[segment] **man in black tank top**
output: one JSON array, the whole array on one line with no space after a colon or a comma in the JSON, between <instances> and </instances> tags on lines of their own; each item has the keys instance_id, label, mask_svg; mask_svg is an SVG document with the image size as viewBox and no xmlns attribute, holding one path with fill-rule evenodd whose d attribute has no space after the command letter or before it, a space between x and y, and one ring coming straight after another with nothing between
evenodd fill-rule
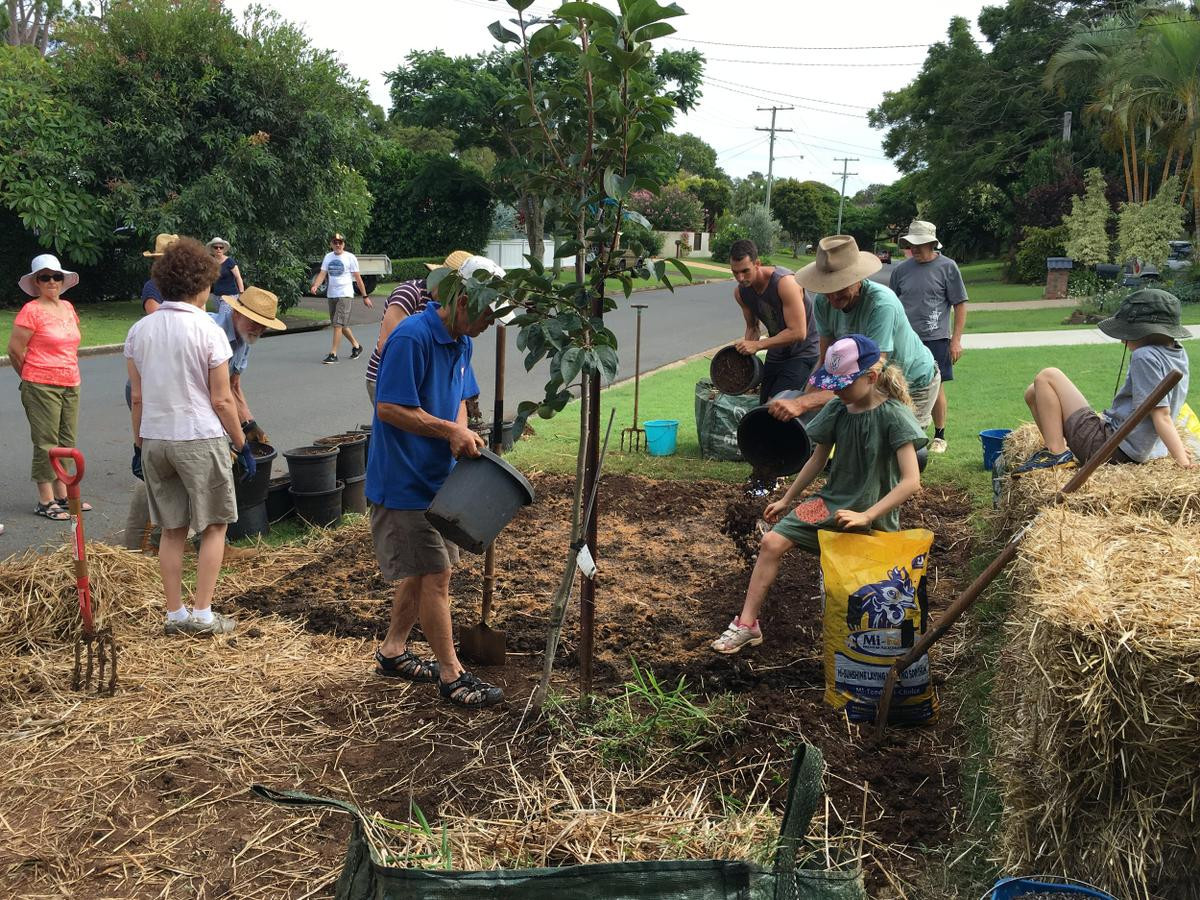
<instances>
[{"instance_id":1,"label":"man in black tank top","mask_svg":"<svg viewBox=\"0 0 1200 900\"><path fill-rule=\"evenodd\" d=\"M746 355L768 350L760 390L760 402L765 403L773 396L785 390L803 391L818 359L818 336L813 317L812 303L789 270L778 266L760 266L756 245L751 240L738 240L732 246L730 252L730 268L737 282L734 297L742 312L746 325L744 337L735 344L737 350ZM760 326L766 326L768 338L760 339Z\"/></svg>"}]
</instances>

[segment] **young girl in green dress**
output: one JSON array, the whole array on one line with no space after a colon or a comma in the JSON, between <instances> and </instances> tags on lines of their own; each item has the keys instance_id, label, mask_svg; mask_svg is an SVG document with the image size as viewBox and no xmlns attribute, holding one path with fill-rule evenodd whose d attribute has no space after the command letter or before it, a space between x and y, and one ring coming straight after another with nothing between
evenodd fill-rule
<instances>
[{"instance_id":1,"label":"young girl in green dress","mask_svg":"<svg viewBox=\"0 0 1200 900\"><path fill-rule=\"evenodd\" d=\"M764 535L741 611L710 647L719 653L731 654L764 641L757 617L779 569L782 556L795 546L819 555L818 529L898 531L898 507L920 489L920 478L916 451L928 442L914 416L904 376L897 367L886 364L876 343L866 336L854 334L838 340L829 347L822 367L811 377L810 384L837 394L805 428L814 445L813 453L783 497L767 506L763 518L775 527ZM822 472L835 446L836 451L826 483L815 495L791 510L800 494Z\"/></svg>"}]
</instances>

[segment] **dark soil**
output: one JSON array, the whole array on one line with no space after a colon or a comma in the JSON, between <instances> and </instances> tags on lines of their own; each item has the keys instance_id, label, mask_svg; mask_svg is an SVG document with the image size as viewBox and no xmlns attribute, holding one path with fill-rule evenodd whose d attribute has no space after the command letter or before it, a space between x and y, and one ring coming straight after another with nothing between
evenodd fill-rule
<instances>
[{"instance_id":1,"label":"dark soil","mask_svg":"<svg viewBox=\"0 0 1200 900\"><path fill-rule=\"evenodd\" d=\"M322 446L308 446L286 451L284 454L285 458L296 457L314 456L315 457L332 455L338 451L336 447Z\"/></svg>"},{"instance_id":2,"label":"dark soil","mask_svg":"<svg viewBox=\"0 0 1200 900\"><path fill-rule=\"evenodd\" d=\"M865 734L824 703L818 559L800 551L786 556L761 618L765 643L733 657L719 656L707 647L740 608L757 544L755 525L770 497L745 498L741 485L655 481L627 475L605 476L601 487L595 643L595 691L616 694L636 661L667 684L684 677L693 696L732 692L749 702L749 715L737 735L698 754L682 755L671 777L688 781L783 757L802 739L821 748L829 771L825 783L834 807L850 826L859 826L863 783L870 784L869 829L880 846L937 847L947 841L954 809L961 802L957 727L949 715L922 729L890 729L878 750L865 747ZM547 751L544 731L515 736L517 720L540 669L549 605L566 553L571 480L565 476L534 477L538 501L521 511L497 542L497 593L490 624L507 635L508 662L478 673L506 689L506 706L470 715L436 702L432 687L402 688L429 692L428 707L418 704L404 734L428 723L419 740L399 742L383 734L376 744L348 746L334 761L313 760L313 772L342 770L302 789L342 792L343 773L359 796L384 813L406 819L410 797L432 819L444 803L467 804L512 763L524 771L539 771ZM344 544L271 586L236 597L229 605L301 619L314 632L378 640L385 631L392 596L361 530L347 529ZM966 495L928 487L902 509L902 527L928 526L936 535L929 575L931 605L938 614L968 581L972 538ZM310 713L336 731L367 710L388 710L398 683L370 676L373 665L364 652L362 684L353 686L354 704L347 703L346 690L331 690ZM466 554L452 579L453 615L459 628L478 622L483 557ZM577 681L578 601L571 602L556 665L570 686ZM917 855L875 851L888 872L912 873L921 865ZM787 776L784 768L772 784L762 786L780 810ZM887 883L883 873L872 867L867 880L880 889ZM934 686L946 679L934 648Z\"/></svg>"},{"instance_id":3,"label":"dark soil","mask_svg":"<svg viewBox=\"0 0 1200 900\"><path fill-rule=\"evenodd\" d=\"M268 457L274 457L276 454L275 448L268 444L252 443L252 453L256 460Z\"/></svg>"},{"instance_id":4,"label":"dark soil","mask_svg":"<svg viewBox=\"0 0 1200 900\"><path fill-rule=\"evenodd\" d=\"M341 446L342 445L362 443L367 440L368 435L364 432L356 431L316 439L313 444L323 447Z\"/></svg>"},{"instance_id":5,"label":"dark soil","mask_svg":"<svg viewBox=\"0 0 1200 900\"><path fill-rule=\"evenodd\" d=\"M713 358L710 365L710 378L715 386L725 394L742 394L754 389L754 379L756 368L754 359L737 351L731 347L727 347L717 353Z\"/></svg>"}]
</instances>

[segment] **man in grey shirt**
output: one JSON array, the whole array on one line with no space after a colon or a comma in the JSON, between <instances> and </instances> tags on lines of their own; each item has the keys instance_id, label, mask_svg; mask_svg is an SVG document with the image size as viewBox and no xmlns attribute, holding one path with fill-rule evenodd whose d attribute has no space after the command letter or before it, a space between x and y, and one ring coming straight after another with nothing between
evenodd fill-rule
<instances>
[{"instance_id":1,"label":"man in grey shirt","mask_svg":"<svg viewBox=\"0 0 1200 900\"><path fill-rule=\"evenodd\" d=\"M954 261L938 252L942 245L937 241L935 225L926 221L916 220L910 224L907 234L900 238L901 245L911 247L912 256L893 268L890 280L890 288L900 299L908 319L914 330L932 354L939 368L942 383L932 411L935 435L929 446L930 452L944 453L947 447L945 436L947 409L945 383L953 379L953 365L961 356L961 338L965 326L968 297L960 271ZM950 315L953 309L953 325Z\"/></svg>"}]
</instances>

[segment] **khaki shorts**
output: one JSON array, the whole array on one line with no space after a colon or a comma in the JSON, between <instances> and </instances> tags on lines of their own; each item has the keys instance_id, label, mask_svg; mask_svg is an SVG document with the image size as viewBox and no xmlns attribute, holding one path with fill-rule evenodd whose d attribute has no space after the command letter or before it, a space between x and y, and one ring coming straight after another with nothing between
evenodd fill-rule
<instances>
[{"instance_id":1,"label":"khaki shorts","mask_svg":"<svg viewBox=\"0 0 1200 900\"><path fill-rule=\"evenodd\" d=\"M228 524L238 520L232 470L232 461L226 437L215 437L188 441L144 440L142 447L142 463L146 486L150 519L164 529L174 529L190 526L197 534L213 524Z\"/></svg>"},{"instance_id":2,"label":"khaki shorts","mask_svg":"<svg viewBox=\"0 0 1200 900\"><path fill-rule=\"evenodd\" d=\"M340 297L338 298L328 298L328 307L330 320L333 326L349 326L353 301L353 297Z\"/></svg>"},{"instance_id":3,"label":"khaki shorts","mask_svg":"<svg viewBox=\"0 0 1200 900\"><path fill-rule=\"evenodd\" d=\"M1084 463L1093 456L1116 430L1114 426L1090 408L1084 406L1070 415L1064 423L1064 436L1070 449L1079 464ZM1109 460L1110 464L1130 463L1134 461L1118 447Z\"/></svg>"},{"instance_id":4,"label":"khaki shorts","mask_svg":"<svg viewBox=\"0 0 1200 900\"><path fill-rule=\"evenodd\" d=\"M913 389L910 385L910 395L913 402L914 414L919 426L926 429L932 421L932 410L938 396L942 381L940 374L935 367L934 374L931 380L923 388Z\"/></svg>"},{"instance_id":5,"label":"khaki shorts","mask_svg":"<svg viewBox=\"0 0 1200 900\"><path fill-rule=\"evenodd\" d=\"M450 569L459 562L459 547L444 539L426 518L424 510L395 510L372 503L370 519L375 553L384 581L392 582L415 576L435 574Z\"/></svg>"}]
</instances>

